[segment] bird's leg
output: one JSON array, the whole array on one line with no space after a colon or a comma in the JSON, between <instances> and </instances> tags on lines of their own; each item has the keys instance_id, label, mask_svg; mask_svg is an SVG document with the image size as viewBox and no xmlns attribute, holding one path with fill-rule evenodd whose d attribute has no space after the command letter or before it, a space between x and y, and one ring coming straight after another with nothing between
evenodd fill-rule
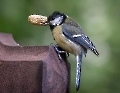
<instances>
[{"instance_id":1,"label":"bird's leg","mask_svg":"<svg viewBox=\"0 0 120 93\"><path fill-rule=\"evenodd\" d=\"M53 45L56 51L60 53L66 53L66 51L65 51L60 47L57 45Z\"/></svg>"},{"instance_id":2,"label":"bird's leg","mask_svg":"<svg viewBox=\"0 0 120 93\"><path fill-rule=\"evenodd\" d=\"M80 90L79 89L80 83L81 71L82 59L82 54L79 54L77 55L76 56L77 65L76 70L76 91Z\"/></svg>"},{"instance_id":3,"label":"bird's leg","mask_svg":"<svg viewBox=\"0 0 120 93\"><path fill-rule=\"evenodd\" d=\"M63 53L67 53L69 57L69 55L68 52L63 50L62 48L57 45L53 45L53 47L54 47L58 54L59 59L62 60L62 58L60 54Z\"/></svg>"}]
</instances>

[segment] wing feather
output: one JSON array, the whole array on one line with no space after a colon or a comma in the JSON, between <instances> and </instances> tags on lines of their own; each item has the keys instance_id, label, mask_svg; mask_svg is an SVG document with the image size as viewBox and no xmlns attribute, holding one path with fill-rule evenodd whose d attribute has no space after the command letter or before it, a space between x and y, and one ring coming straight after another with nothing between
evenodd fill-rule
<instances>
[{"instance_id":1,"label":"wing feather","mask_svg":"<svg viewBox=\"0 0 120 93\"><path fill-rule=\"evenodd\" d=\"M64 35L73 42L77 44L80 44L82 47L90 50L98 56L99 54L96 49L94 45L87 35L85 35L82 29L79 25L75 25L69 24L64 23L62 26L62 30Z\"/></svg>"}]
</instances>

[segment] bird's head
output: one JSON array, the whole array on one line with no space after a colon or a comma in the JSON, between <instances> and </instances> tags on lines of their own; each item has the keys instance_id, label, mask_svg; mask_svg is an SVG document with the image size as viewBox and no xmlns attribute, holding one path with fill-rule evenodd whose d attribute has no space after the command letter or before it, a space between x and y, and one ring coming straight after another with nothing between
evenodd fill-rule
<instances>
[{"instance_id":1,"label":"bird's head","mask_svg":"<svg viewBox=\"0 0 120 93\"><path fill-rule=\"evenodd\" d=\"M67 16L65 14L55 11L53 14L48 17L48 21L49 25L54 27L62 24L65 20Z\"/></svg>"}]
</instances>

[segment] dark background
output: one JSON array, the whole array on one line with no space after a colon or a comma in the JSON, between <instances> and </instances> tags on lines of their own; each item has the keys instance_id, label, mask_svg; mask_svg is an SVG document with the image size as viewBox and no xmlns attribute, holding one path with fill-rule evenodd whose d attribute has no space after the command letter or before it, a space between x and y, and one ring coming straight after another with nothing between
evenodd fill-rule
<instances>
[{"instance_id":1,"label":"dark background","mask_svg":"<svg viewBox=\"0 0 120 93\"><path fill-rule=\"evenodd\" d=\"M65 13L81 25L85 32L94 43L96 47L100 54L99 58L89 51L88 50L87 58L83 57L82 69L81 86L80 90L76 93L120 93L120 39L120 0L0 0L0 31L13 34L14 38L16 42L23 46L24 45L41 45L39 46L49 45L55 42L52 37L51 32L48 26L41 27L39 26L35 26L28 23L28 16L32 14L39 14L48 16L56 10ZM71 93L75 92L75 76L76 66L75 57L71 55L70 54L69 61L71 64Z\"/></svg>"}]
</instances>

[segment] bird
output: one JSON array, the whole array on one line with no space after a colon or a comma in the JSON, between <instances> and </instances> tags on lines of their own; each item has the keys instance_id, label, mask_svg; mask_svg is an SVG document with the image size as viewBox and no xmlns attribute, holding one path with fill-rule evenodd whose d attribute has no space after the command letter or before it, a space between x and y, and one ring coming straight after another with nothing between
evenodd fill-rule
<instances>
[{"instance_id":1,"label":"bird","mask_svg":"<svg viewBox=\"0 0 120 93\"><path fill-rule=\"evenodd\" d=\"M58 11L53 12L49 17L48 15L48 20L47 20L52 33L53 37L57 44L57 46L61 48L66 51L66 52L74 55L76 59L76 65L77 63L76 70L76 83L75 88L76 86L76 91L78 91L80 86L81 71L82 61L82 57L84 54L86 58L86 56L87 50L91 50L95 55L99 56L99 54L97 50L96 49L96 48L93 43L89 38L84 32L81 26L71 18L65 14ZM58 52L62 53L65 51L60 51L55 47Z\"/></svg>"}]
</instances>

